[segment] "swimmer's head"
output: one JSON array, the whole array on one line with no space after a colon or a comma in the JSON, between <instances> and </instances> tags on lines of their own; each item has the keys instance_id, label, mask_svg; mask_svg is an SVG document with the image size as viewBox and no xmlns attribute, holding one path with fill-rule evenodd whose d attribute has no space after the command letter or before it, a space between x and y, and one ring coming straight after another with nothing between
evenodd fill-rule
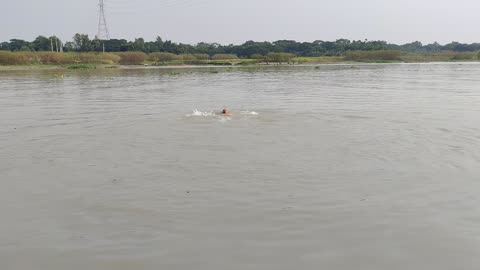
<instances>
[{"instance_id":1,"label":"swimmer's head","mask_svg":"<svg viewBox=\"0 0 480 270\"><path fill-rule=\"evenodd\" d=\"M222 110L222 114L228 114L231 112L229 110L225 108L225 109Z\"/></svg>"}]
</instances>

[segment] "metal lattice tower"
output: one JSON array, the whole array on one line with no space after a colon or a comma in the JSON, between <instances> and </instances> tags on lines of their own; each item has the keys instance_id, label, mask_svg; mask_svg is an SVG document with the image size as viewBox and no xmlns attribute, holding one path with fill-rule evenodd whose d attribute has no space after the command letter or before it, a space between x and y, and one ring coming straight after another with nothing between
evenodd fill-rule
<instances>
[{"instance_id":1,"label":"metal lattice tower","mask_svg":"<svg viewBox=\"0 0 480 270\"><path fill-rule=\"evenodd\" d=\"M97 39L102 40L109 40L110 38L110 36L106 20L104 6L105 8L104 0L99 0L99 12L98 31L96 37Z\"/></svg>"}]
</instances>

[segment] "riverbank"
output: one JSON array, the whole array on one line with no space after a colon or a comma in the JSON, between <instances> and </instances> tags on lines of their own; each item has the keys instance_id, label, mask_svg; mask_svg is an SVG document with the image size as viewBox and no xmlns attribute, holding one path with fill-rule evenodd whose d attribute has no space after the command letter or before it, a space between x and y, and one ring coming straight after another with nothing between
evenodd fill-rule
<instances>
[{"instance_id":1,"label":"riverbank","mask_svg":"<svg viewBox=\"0 0 480 270\"><path fill-rule=\"evenodd\" d=\"M155 53L147 54L140 52L98 53L78 53L32 52L16 52L0 51L0 66L27 66L31 68L50 66L71 69L90 69L98 67L113 68L125 65L141 66L234 66L304 64L325 64L358 62L365 63L388 63L403 62L408 63L441 62L472 62L479 61L480 57L479 52L464 52L442 51L431 53L411 53L396 51L381 50L379 51L350 51L340 56L299 57L288 53L270 53L266 55L255 55L250 58L239 58L235 55L215 55L211 56L204 54L183 54Z\"/></svg>"},{"instance_id":2,"label":"riverbank","mask_svg":"<svg viewBox=\"0 0 480 270\"><path fill-rule=\"evenodd\" d=\"M431 63L446 64L450 63L467 64L480 63L480 61L445 61L423 62L398 62L400 61L392 62L352 62L342 61L344 62L330 63L319 63L311 64L313 63L291 64L272 64L268 65L264 64L244 65L224 66L200 65L164 65L160 66L150 65L117 65L113 66L99 65L94 65L88 68L69 68L68 66L54 65L22 65L0 66L0 72L15 71L56 71L61 72L72 71L72 72L76 71L113 70L146 69L207 69L225 70L235 68L253 68L284 67L291 66L304 67L308 66L315 67L319 67L325 65L344 65L349 66L360 65L383 64L426 64Z\"/></svg>"}]
</instances>

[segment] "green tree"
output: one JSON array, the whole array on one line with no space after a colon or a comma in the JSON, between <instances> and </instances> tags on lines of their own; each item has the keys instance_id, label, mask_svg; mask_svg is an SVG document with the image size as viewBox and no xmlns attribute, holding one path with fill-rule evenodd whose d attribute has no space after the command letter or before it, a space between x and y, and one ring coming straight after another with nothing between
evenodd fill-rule
<instances>
[{"instance_id":1,"label":"green tree","mask_svg":"<svg viewBox=\"0 0 480 270\"><path fill-rule=\"evenodd\" d=\"M10 46L9 42L4 42L0 43L0 50L10 50Z\"/></svg>"},{"instance_id":2,"label":"green tree","mask_svg":"<svg viewBox=\"0 0 480 270\"><path fill-rule=\"evenodd\" d=\"M38 51L50 51L51 49L51 44L50 40L46 37L42 36L38 36L32 43L33 50Z\"/></svg>"},{"instance_id":3,"label":"green tree","mask_svg":"<svg viewBox=\"0 0 480 270\"><path fill-rule=\"evenodd\" d=\"M179 50L178 49L177 44L176 44L169 40L167 40L163 42L163 51L166 52L177 54L179 54Z\"/></svg>"},{"instance_id":4,"label":"green tree","mask_svg":"<svg viewBox=\"0 0 480 270\"><path fill-rule=\"evenodd\" d=\"M442 47L439 43L435 42L431 44L429 44L424 46L425 50L429 52L435 52L440 51Z\"/></svg>"},{"instance_id":5,"label":"green tree","mask_svg":"<svg viewBox=\"0 0 480 270\"><path fill-rule=\"evenodd\" d=\"M105 41L105 50L108 52L123 52L128 50L128 44L127 40L123 39L111 39Z\"/></svg>"},{"instance_id":6,"label":"green tree","mask_svg":"<svg viewBox=\"0 0 480 270\"><path fill-rule=\"evenodd\" d=\"M16 39L11 39L9 44L10 46L10 50L15 51L29 51L33 48L31 48L31 43L24 40Z\"/></svg>"},{"instance_id":7,"label":"green tree","mask_svg":"<svg viewBox=\"0 0 480 270\"><path fill-rule=\"evenodd\" d=\"M156 53L157 52L164 52L164 48L163 45L164 43L161 37L158 36L156 39L155 44Z\"/></svg>"},{"instance_id":8,"label":"green tree","mask_svg":"<svg viewBox=\"0 0 480 270\"><path fill-rule=\"evenodd\" d=\"M90 45L91 43L90 50L93 51L98 52L102 52L103 50L103 42L105 42L96 38L92 40L91 41Z\"/></svg>"},{"instance_id":9,"label":"green tree","mask_svg":"<svg viewBox=\"0 0 480 270\"><path fill-rule=\"evenodd\" d=\"M131 43L130 47L130 51L134 51L145 52L146 50L145 46L145 42L143 38L137 38Z\"/></svg>"},{"instance_id":10,"label":"green tree","mask_svg":"<svg viewBox=\"0 0 480 270\"><path fill-rule=\"evenodd\" d=\"M75 45L73 42L66 42L64 46L64 51L69 52L74 52L76 50Z\"/></svg>"},{"instance_id":11,"label":"green tree","mask_svg":"<svg viewBox=\"0 0 480 270\"><path fill-rule=\"evenodd\" d=\"M417 41L414 42L405 44L400 46L402 50L407 51L414 52L418 52L422 51L423 47L423 44L421 42Z\"/></svg>"},{"instance_id":12,"label":"green tree","mask_svg":"<svg viewBox=\"0 0 480 270\"><path fill-rule=\"evenodd\" d=\"M51 50L59 52L61 51L62 42L59 38L55 36L52 36L48 38L49 42L51 42L49 46Z\"/></svg>"},{"instance_id":13,"label":"green tree","mask_svg":"<svg viewBox=\"0 0 480 270\"><path fill-rule=\"evenodd\" d=\"M92 50L92 43L88 36L89 35L82 34L78 34L77 32L73 38L73 44L76 52L88 52Z\"/></svg>"}]
</instances>

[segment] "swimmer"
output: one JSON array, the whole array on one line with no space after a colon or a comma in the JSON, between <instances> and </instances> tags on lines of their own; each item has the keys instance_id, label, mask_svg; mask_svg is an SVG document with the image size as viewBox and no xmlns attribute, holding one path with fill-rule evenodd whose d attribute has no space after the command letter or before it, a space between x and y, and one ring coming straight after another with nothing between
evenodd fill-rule
<instances>
[{"instance_id":1,"label":"swimmer","mask_svg":"<svg viewBox=\"0 0 480 270\"><path fill-rule=\"evenodd\" d=\"M225 109L222 110L221 115L226 116L231 116L232 115L230 111L229 110L225 108Z\"/></svg>"}]
</instances>

